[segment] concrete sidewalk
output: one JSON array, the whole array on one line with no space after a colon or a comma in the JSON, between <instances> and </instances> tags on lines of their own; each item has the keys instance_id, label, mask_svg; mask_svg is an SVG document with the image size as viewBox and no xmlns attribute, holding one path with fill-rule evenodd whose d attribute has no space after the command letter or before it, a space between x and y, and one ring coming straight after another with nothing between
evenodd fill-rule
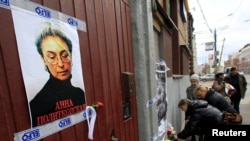
<instances>
[{"instance_id":1,"label":"concrete sidewalk","mask_svg":"<svg viewBox=\"0 0 250 141\"><path fill-rule=\"evenodd\" d=\"M250 97L245 97L247 98L242 99L240 103L240 112L243 118L243 120L242 124L249 125L250 125Z\"/></svg>"}]
</instances>

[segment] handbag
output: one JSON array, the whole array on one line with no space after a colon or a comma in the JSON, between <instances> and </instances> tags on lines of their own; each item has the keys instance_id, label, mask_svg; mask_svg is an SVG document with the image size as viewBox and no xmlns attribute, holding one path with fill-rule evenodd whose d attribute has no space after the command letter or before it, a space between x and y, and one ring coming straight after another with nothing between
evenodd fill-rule
<instances>
[{"instance_id":1,"label":"handbag","mask_svg":"<svg viewBox=\"0 0 250 141\"><path fill-rule=\"evenodd\" d=\"M223 117L223 121L225 124L232 125L238 125L242 124L242 120L243 120L242 116L238 113L236 113L224 112Z\"/></svg>"},{"instance_id":2,"label":"handbag","mask_svg":"<svg viewBox=\"0 0 250 141\"><path fill-rule=\"evenodd\" d=\"M225 93L230 97L236 93L236 89L230 84L228 83L224 83L225 89Z\"/></svg>"}]
</instances>

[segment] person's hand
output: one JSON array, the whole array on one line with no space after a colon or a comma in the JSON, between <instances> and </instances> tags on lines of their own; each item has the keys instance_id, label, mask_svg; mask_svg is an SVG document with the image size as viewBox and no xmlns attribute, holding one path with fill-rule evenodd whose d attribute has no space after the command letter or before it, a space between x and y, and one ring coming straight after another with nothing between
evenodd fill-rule
<instances>
[{"instance_id":1,"label":"person's hand","mask_svg":"<svg viewBox=\"0 0 250 141\"><path fill-rule=\"evenodd\" d=\"M227 83L226 88L230 90L231 88L232 87L228 84Z\"/></svg>"},{"instance_id":2,"label":"person's hand","mask_svg":"<svg viewBox=\"0 0 250 141\"><path fill-rule=\"evenodd\" d=\"M174 141L178 141L178 137L175 133L173 140L174 138Z\"/></svg>"}]
</instances>

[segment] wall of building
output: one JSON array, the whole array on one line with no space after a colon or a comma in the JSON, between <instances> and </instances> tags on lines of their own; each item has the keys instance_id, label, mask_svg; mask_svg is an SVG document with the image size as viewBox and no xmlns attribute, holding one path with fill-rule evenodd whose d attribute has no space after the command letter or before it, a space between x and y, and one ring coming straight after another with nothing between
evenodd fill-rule
<instances>
[{"instance_id":1,"label":"wall of building","mask_svg":"<svg viewBox=\"0 0 250 141\"><path fill-rule=\"evenodd\" d=\"M178 103L180 99L185 98L186 98L186 88L190 85L189 82L189 77L187 74L186 76L180 77L172 77L168 78L168 85L167 89L169 105L168 106L168 110L167 114L168 122L172 123L173 127L177 128L176 129L176 131L180 131L183 126L184 122L184 112L183 112L179 109L178 108Z\"/></svg>"},{"instance_id":2,"label":"wall of building","mask_svg":"<svg viewBox=\"0 0 250 141\"><path fill-rule=\"evenodd\" d=\"M176 130L180 131L183 125L184 121L184 113L179 109L177 105L180 99L186 97L186 93L185 91L189 84L189 75L173 75L173 68L176 64L175 63L176 59L178 60L178 56L172 53L172 49L179 49L177 48L173 48L172 44L173 38L172 30L176 30L176 28L172 26L167 25L165 20L163 16L158 13L152 13L157 9L152 8L152 0L140 0L131 2L132 27L132 31L134 56L135 72L136 88L137 100L138 114L139 136L140 141L151 140L161 140L158 138L156 138L158 131L158 125L157 110L156 106L146 107L148 101L153 99L155 97L157 88L156 85L157 82L155 76L155 64L157 60L162 59L165 61L170 70L167 71L166 92L168 104L167 109L167 115L166 122L171 123ZM152 15L156 15L160 15L158 19L153 19ZM186 58L179 58L181 60ZM183 55L182 53L179 55Z\"/></svg>"},{"instance_id":3,"label":"wall of building","mask_svg":"<svg viewBox=\"0 0 250 141\"><path fill-rule=\"evenodd\" d=\"M147 17L152 17L151 2L150 0L141 0L139 1L135 1L131 2L132 28L132 35L133 49L135 58L134 62L135 66L135 77L137 97L138 117L139 139L142 141L149 140L157 131L157 122L156 107L150 108L151 109L146 108L146 104L148 100L152 98L155 92L156 88L155 84L156 84L154 69L155 70L154 50L153 45L154 47L153 36L153 23L152 18Z\"/></svg>"},{"instance_id":4,"label":"wall of building","mask_svg":"<svg viewBox=\"0 0 250 141\"><path fill-rule=\"evenodd\" d=\"M250 73L250 44L245 45L242 49L239 50L239 60L238 67L239 71L246 73Z\"/></svg>"}]
</instances>

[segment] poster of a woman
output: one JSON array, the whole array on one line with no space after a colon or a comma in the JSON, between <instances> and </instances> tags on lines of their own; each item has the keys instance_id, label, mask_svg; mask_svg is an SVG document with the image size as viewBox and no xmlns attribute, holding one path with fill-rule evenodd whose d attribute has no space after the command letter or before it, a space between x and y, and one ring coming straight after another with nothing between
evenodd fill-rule
<instances>
[{"instance_id":1,"label":"poster of a woman","mask_svg":"<svg viewBox=\"0 0 250 141\"><path fill-rule=\"evenodd\" d=\"M86 106L85 89L83 80L79 41L77 29L69 24L53 18L45 18L40 16L35 13L21 9L16 7L12 9L14 25L21 67L27 98L29 104L27 107L29 108L31 120L31 126L34 127L46 124L84 110Z\"/></svg>"}]
</instances>

